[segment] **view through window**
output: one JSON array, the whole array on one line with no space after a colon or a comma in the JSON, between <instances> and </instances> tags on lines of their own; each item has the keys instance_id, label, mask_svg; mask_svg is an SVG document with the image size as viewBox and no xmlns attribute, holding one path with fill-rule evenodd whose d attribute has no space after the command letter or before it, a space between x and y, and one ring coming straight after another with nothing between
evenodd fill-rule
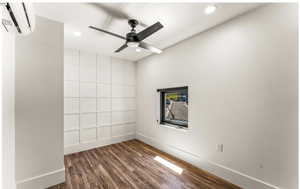
<instances>
[{"instance_id":1,"label":"view through window","mask_svg":"<svg viewBox=\"0 0 300 189\"><path fill-rule=\"evenodd\" d=\"M188 125L188 91L187 87L178 87L180 88L175 88L163 89L159 90L161 93L161 123L164 124L169 123L167 124L172 124L178 126L187 127Z\"/></svg>"}]
</instances>

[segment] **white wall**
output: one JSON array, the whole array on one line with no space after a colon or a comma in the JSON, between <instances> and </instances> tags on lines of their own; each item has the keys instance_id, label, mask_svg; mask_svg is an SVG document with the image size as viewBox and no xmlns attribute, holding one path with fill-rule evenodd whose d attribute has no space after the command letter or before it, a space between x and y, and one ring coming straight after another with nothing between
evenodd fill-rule
<instances>
[{"instance_id":1,"label":"white wall","mask_svg":"<svg viewBox=\"0 0 300 189\"><path fill-rule=\"evenodd\" d=\"M40 17L36 17L36 24L35 31L31 34L25 37L21 36L16 38L15 51L16 60L15 75L15 121L16 151L16 173L17 189L37 189L46 188L50 186L64 181L63 141L63 44L63 24Z\"/></svg>"},{"instance_id":2,"label":"white wall","mask_svg":"<svg viewBox=\"0 0 300 189\"><path fill-rule=\"evenodd\" d=\"M15 86L14 82L15 78L14 72L15 64L15 58L14 54L15 48L15 39L14 35L5 31L4 27L0 27L0 44L1 48L0 52L1 62L1 91L2 97L1 101L2 125L0 129L2 130L1 137L2 146L1 144L2 152L2 168L2 177L1 188L14 189L15 187L15 127L14 122L15 124L14 97ZM1 19L1 10L0 8L0 21Z\"/></svg>"},{"instance_id":3,"label":"white wall","mask_svg":"<svg viewBox=\"0 0 300 189\"><path fill-rule=\"evenodd\" d=\"M76 152L121 141L134 138L135 134L135 72L135 63L123 60L108 57L93 53L84 52L77 50L65 49L64 89L64 138L65 154Z\"/></svg>"},{"instance_id":4,"label":"white wall","mask_svg":"<svg viewBox=\"0 0 300 189\"><path fill-rule=\"evenodd\" d=\"M297 183L297 86L297 64L298 60L297 37L297 23L298 9L296 4L274 4L260 8L184 41L177 45L165 50L162 54L149 57L138 62L137 67L137 138L168 151L231 181L248 189L273 188L277 186L283 189L297 189ZM156 89L161 88L185 86L189 85L189 129L185 131L159 126L156 122L156 113L158 109ZM216 152L216 144L224 144L224 153Z\"/></svg>"}]
</instances>

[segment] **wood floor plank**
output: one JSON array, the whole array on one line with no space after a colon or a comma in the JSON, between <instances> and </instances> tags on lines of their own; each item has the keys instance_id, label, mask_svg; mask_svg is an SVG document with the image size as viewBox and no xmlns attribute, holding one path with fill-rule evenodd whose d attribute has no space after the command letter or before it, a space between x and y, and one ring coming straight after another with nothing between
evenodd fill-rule
<instances>
[{"instance_id":1,"label":"wood floor plank","mask_svg":"<svg viewBox=\"0 0 300 189\"><path fill-rule=\"evenodd\" d=\"M97 148L82 152L66 155L64 159L66 171L66 182L49 188L50 189L242 189L212 174L198 168L181 160L161 151L138 140L131 140L128 141L103 147ZM154 160L155 156L158 156L182 168L183 170L182 175L177 173Z\"/></svg>"}]
</instances>

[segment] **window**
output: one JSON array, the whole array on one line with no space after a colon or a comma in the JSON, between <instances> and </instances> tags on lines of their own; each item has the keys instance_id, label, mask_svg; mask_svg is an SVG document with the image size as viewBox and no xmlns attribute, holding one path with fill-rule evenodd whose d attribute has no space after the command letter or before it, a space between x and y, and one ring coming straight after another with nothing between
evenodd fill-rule
<instances>
[{"instance_id":1,"label":"window","mask_svg":"<svg viewBox=\"0 0 300 189\"><path fill-rule=\"evenodd\" d=\"M160 92L160 123L163 124L168 124L186 128L188 127L188 87L180 87L176 88L158 89L158 92Z\"/></svg>"}]
</instances>

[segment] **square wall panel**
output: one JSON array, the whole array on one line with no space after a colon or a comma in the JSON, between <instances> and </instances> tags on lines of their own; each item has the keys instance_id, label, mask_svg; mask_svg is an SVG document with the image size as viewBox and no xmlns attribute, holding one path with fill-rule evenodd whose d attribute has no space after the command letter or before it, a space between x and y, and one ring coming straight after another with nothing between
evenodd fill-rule
<instances>
[{"instance_id":1,"label":"square wall panel","mask_svg":"<svg viewBox=\"0 0 300 189\"><path fill-rule=\"evenodd\" d=\"M103 113L98 113L97 118L98 126L106 126L111 125L111 112L101 112Z\"/></svg>"},{"instance_id":2,"label":"square wall panel","mask_svg":"<svg viewBox=\"0 0 300 189\"><path fill-rule=\"evenodd\" d=\"M118 85L113 85L112 88L112 97L120 98L123 97L127 98L130 97L135 97L135 88L134 86Z\"/></svg>"},{"instance_id":3,"label":"square wall panel","mask_svg":"<svg viewBox=\"0 0 300 189\"><path fill-rule=\"evenodd\" d=\"M80 112L83 113L93 113L97 112L97 102L96 98L81 98L80 101Z\"/></svg>"},{"instance_id":4,"label":"square wall panel","mask_svg":"<svg viewBox=\"0 0 300 189\"><path fill-rule=\"evenodd\" d=\"M127 78L126 80L128 85L135 85L136 83L136 77L135 64L134 62L130 62L128 63L129 65L127 69Z\"/></svg>"},{"instance_id":5,"label":"square wall panel","mask_svg":"<svg viewBox=\"0 0 300 189\"><path fill-rule=\"evenodd\" d=\"M77 129L79 128L79 115L73 114L69 114L71 115L66 114L65 116L64 114L64 130L68 130Z\"/></svg>"},{"instance_id":6,"label":"square wall panel","mask_svg":"<svg viewBox=\"0 0 300 189\"><path fill-rule=\"evenodd\" d=\"M131 85L135 85L135 63L130 62L125 60L115 59L116 58L112 59L112 83L115 84Z\"/></svg>"},{"instance_id":7,"label":"square wall panel","mask_svg":"<svg viewBox=\"0 0 300 189\"><path fill-rule=\"evenodd\" d=\"M67 81L78 81L79 79L79 65L74 64L70 64L66 63L64 65L64 80Z\"/></svg>"},{"instance_id":8,"label":"square wall panel","mask_svg":"<svg viewBox=\"0 0 300 189\"><path fill-rule=\"evenodd\" d=\"M79 144L79 131L67 131L69 132L65 132L64 135L64 145L65 147Z\"/></svg>"},{"instance_id":9,"label":"square wall panel","mask_svg":"<svg viewBox=\"0 0 300 189\"><path fill-rule=\"evenodd\" d=\"M104 97L106 98L111 97L111 85L107 84L98 84L97 89L97 96L100 97Z\"/></svg>"},{"instance_id":10,"label":"square wall panel","mask_svg":"<svg viewBox=\"0 0 300 189\"><path fill-rule=\"evenodd\" d=\"M80 82L80 97L97 97L97 87L96 83L86 83L82 82L81 84Z\"/></svg>"},{"instance_id":11,"label":"square wall panel","mask_svg":"<svg viewBox=\"0 0 300 189\"><path fill-rule=\"evenodd\" d=\"M117 112L112 112L112 124L121 124L125 122L126 112L119 111Z\"/></svg>"},{"instance_id":12,"label":"square wall panel","mask_svg":"<svg viewBox=\"0 0 300 189\"><path fill-rule=\"evenodd\" d=\"M78 50L68 49L64 49L64 63L67 64L79 65L79 52Z\"/></svg>"},{"instance_id":13,"label":"square wall panel","mask_svg":"<svg viewBox=\"0 0 300 189\"><path fill-rule=\"evenodd\" d=\"M111 127L101 127L97 128L98 135L96 136L98 136L98 140L103 140L112 138L111 137Z\"/></svg>"},{"instance_id":14,"label":"square wall panel","mask_svg":"<svg viewBox=\"0 0 300 189\"><path fill-rule=\"evenodd\" d=\"M112 97L117 97L122 98L120 97L125 97L125 86L119 85L113 85L112 88Z\"/></svg>"},{"instance_id":15,"label":"square wall panel","mask_svg":"<svg viewBox=\"0 0 300 189\"><path fill-rule=\"evenodd\" d=\"M112 111L121 111L126 109L125 107L124 100L126 99L120 98L115 98L113 99L112 100Z\"/></svg>"},{"instance_id":16,"label":"square wall panel","mask_svg":"<svg viewBox=\"0 0 300 189\"><path fill-rule=\"evenodd\" d=\"M136 80L135 73L135 63L127 61L126 62L124 66L124 70L125 76L124 80L125 84L130 85L135 85L136 81L134 80Z\"/></svg>"},{"instance_id":17,"label":"square wall panel","mask_svg":"<svg viewBox=\"0 0 300 189\"><path fill-rule=\"evenodd\" d=\"M121 136L129 135L134 134L135 125L129 124L126 124L122 125L117 125L112 127L112 136L116 137Z\"/></svg>"},{"instance_id":18,"label":"square wall panel","mask_svg":"<svg viewBox=\"0 0 300 189\"><path fill-rule=\"evenodd\" d=\"M131 110L135 110L135 98L114 98L116 99L112 99L112 111L120 111Z\"/></svg>"},{"instance_id":19,"label":"square wall panel","mask_svg":"<svg viewBox=\"0 0 300 189\"><path fill-rule=\"evenodd\" d=\"M115 137L123 136L128 135L134 134L134 125L126 124L122 125L118 125L112 126L112 136Z\"/></svg>"},{"instance_id":20,"label":"square wall panel","mask_svg":"<svg viewBox=\"0 0 300 189\"><path fill-rule=\"evenodd\" d=\"M120 124L131 123L135 122L135 111L119 111L117 112L112 112L112 124Z\"/></svg>"},{"instance_id":21,"label":"square wall panel","mask_svg":"<svg viewBox=\"0 0 300 189\"><path fill-rule=\"evenodd\" d=\"M104 112L111 111L111 99L107 98L99 98L97 104L98 102L97 108L98 112Z\"/></svg>"},{"instance_id":22,"label":"square wall panel","mask_svg":"<svg viewBox=\"0 0 300 189\"><path fill-rule=\"evenodd\" d=\"M125 109L128 110L135 110L136 108L136 99L134 98L126 98L125 100L124 98Z\"/></svg>"},{"instance_id":23,"label":"square wall panel","mask_svg":"<svg viewBox=\"0 0 300 189\"><path fill-rule=\"evenodd\" d=\"M115 137L124 136L125 134L125 130L124 125L115 125L117 126L112 126L112 136Z\"/></svg>"},{"instance_id":24,"label":"square wall panel","mask_svg":"<svg viewBox=\"0 0 300 189\"><path fill-rule=\"evenodd\" d=\"M124 91L124 96L127 97L135 97L135 87L133 86L125 86Z\"/></svg>"},{"instance_id":25,"label":"square wall panel","mask_svg":"<svg viewBox=\"0 0 300 189\"><path fill-rule=\"evenodd\" d=\"M125 69L123 60L117 59L118 58L113 58L112 61L112 84L117 85L121 85L126 83L124 79L125 79L125 74L127 73L124 73Z\"/></svg>"},{"instance_id":26,"label":"square wall panel","mask_svg":"<svg viewBox=\"0 0 300 189\"><path fill-rule=\"evenodd\" d=\"M126 124L125 127L124 132L128 135L134 134L135 132L135 124Z\"/></svg>"},{"instance_id":27,"label":"square wall panel","mask_svg":"<svg viewBox=\"0 0 300 189\"><path fill-rule=\"evenodd\" d=\"M80 117L80 128L87 128L96 127L97 125L97 114L95 113L87 113L85 114L81 114Z\"/></svg>"},{"instance_id":28,"label":"square wall panel","mask_svg":"<svg viewBox=\"0 0 300 189\"><path fill-rule=\"evenodd\" d=\"M79 99L77 98L65 98L64 101L64 113L79 113Z\"/></svg>"},{"instance_id":29,"label":"square wall panel","mask_svg":"<svg viewBox=\"0 0 300 189\"><path fill-rule=\"evenodd\" d=\"M80 53L80 81L83 81L96 82L97 74L97 63L96 56L97 55L88 53L82 52L84 53Z\"/></svg>"},{"instance_id":30,"label":"square wall panel","mask_svg":"<svg viewBox=\"0 0 300 189\"><path fill-rule=\"evenodd\" d=\"M111 83L111 61L110 57L99 55L98 54L97 63L97 81L101 83L107 83L105 84Z\"/></svg>"},{"instance_id":31,"label":"square wall panel","mask_svg":"<svg viewBox=\"0 0 300 189\"><path fill-rule=\"evenodd\" d=\"M124 122L127 123L131 123L136 122L136 112L134 111L126 111L125 114Z\"/></svg>"},{"instance_id":32,"label":"square wall panel","mask_svg":"<svg viewBox=\"0 0 300 189\"><path fill-rule=\"evenodd\" d=\"M86 142L95 141L97 137L97 129L95 128L92 128L88 129L81 129L80 132L80 142L82 143Z\"/></svg>"},{"instance_id":33,"label":"square wall panel","mask_svg":"<svg viewBox=\"0 0 300 189\"><path fill-rule=\"evenodd\" d=\"M74 64L75 63L74 60L74 55L73 57L74 51L70 50L65 50L64 53L64 64Z\"/></svg>"},{"instance_id":34,"label":"square wall panel","mask_svg":"<svg viewBox=\"0 0 300 189\"><path fill-rule=\"evenodd\" d=\"M77 82L69 81L65 81L64 84L64 97L79 97L79 83Z\"/></svg>"},{"instance_id":35,"label":"square wall panel","mask_svg":"<svg viewBox=\"0 0 300 189\"><path fill-rule=\"evenodd\" d=\"M65 49L64 56L64 80L68 80L77 81L79 80L79 51L75 50Z\"/></svg>"}]
</instances>

